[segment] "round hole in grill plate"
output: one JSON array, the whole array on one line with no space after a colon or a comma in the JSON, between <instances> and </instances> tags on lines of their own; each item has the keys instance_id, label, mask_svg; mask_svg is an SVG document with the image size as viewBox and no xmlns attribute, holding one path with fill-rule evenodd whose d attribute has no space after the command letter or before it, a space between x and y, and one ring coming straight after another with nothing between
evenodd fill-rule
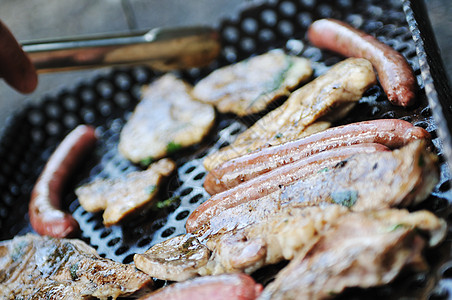
<instances>
[{"instance_id":1,"label":"round hole in grill plate","mask_svg":"<svg viewBox=\"0 0 452 300\"><path fill-rule=\"evenodd\" d=\"M115 252L115 255L121 255L125 253L129 250L129 247L125 246L123 246L119 247Z\"/></svg>"},{"instance_id":2,"label":"round hole in grill plate","mask_svg":"<svg viewBox=\"0 0 452 300\"><path fill-rule=\"evenodd\" d=\"M198 194L196 195L191 198L190 198L189 202L193 204L197 203L202 199L205 197L201 194Z\"/></svg>"},{"instance_id":3,"label":"round hole in grill plate","mask_svg":"<svg viewBox=\"0 0 452 300\"><path fill-rule=\"evenodd\" d=\"M206 174L205 172L202 172L198 174L194 177L192 178L195 180L200 180L204 178Z\"/></svg>"},{"instance_id":4,"label":"round hole in grill plate","mask_svg":"<svg viewBox=\"0 0 452 300\"><path fill-rule=\"evenodd\" d=\"M108 242L108 246L112 247L113 246L114 246L120 242L122 240L118 237L112 239Z\"/></svg>"},{"instance_id":5,"label":"round hole in grill plate","mask_svg":"<svg viewBox=\"0 0 452 300\"><path fill-rule=\"evenodd\" d=\"M161 237L166 238L170 236L175 232L176 228L174 227L170 227L166 229L162 232Z\"/></svg>"},{"instance_id":6,"label":"round hole in grill plate","mask_svg":"<svg viewBox=\"0 0 452 300\"><path fill-rule=\"evenodd\" d=\"M175 217L177 221L183 220L188 217L188 216L190 213L190 211L186 210L183 211L177 214L177 216Z\"/></svg>"}]
</instances>

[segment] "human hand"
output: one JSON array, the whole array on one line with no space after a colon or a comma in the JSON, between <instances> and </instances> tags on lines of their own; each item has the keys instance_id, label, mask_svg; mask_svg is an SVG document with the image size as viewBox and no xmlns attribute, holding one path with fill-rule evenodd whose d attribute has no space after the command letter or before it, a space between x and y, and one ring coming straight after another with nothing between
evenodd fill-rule
<instances>
[{"instance_id":1,"label":"human hand","mask_svg":"<svg viewBox=\"0 0 452 300\"><path fill-rule=\"evenodd\" d=\"M19 44L5 24L0 21L0 76L11 86L21 93L31 93L36 88L38 80L36 71L31 61L25 52L24 52Z\"/></svg>"}]
</instances>

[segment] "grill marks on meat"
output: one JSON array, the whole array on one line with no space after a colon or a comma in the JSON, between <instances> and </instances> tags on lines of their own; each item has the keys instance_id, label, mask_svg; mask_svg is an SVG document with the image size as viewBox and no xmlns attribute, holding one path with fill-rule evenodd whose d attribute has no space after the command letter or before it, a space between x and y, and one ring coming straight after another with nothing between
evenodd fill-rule
<instances>
[{"instance_id":1,"label":"grill marks on meat","mask_svg":"<svg viewBox=\"0 0 452 300\"><path fill-rule=\"evenodd\" d=\"M121 131L118 149L124 156L133 162L146 164L146 161L158 159L183 147L190 146L199 142L205 137L214 123L215 117L214 108L210 105L194 100L191 94L192 87L173 75L167 74L158 79L148 86L143 92L142 100L137 106L130 119Z\"/></svg>"},{"instance_id":2,"label":"grill marks on meat","mask_svg":"<svg viewBox=\"0 0 452 300\"><path fill-rule=\"evenodd\" d=\"M445 237L447 224L441 221L432 214L424 211L409 214L402 210L383 210L349 214L334 225L308 251L299 253L277 276L274 282L270 283L266 288L260 299L322 299L329 298L340 293L347 287L359 287L366 288L386 284L393 280L402 269L408 266L418 271L426 269L426 264L422 256L422 251L426 243L415 230L425 230L431 233L433 244L439 241L438 237Z\"/></svg>"},{"instance_id":3,"label":"grill marks on meat","mask_svg":"<svg viewBox=\"0 0 452 300\"><path fill-rule=\"evenodd\" d=\"M172 160L164 158L150 165L147 170L129 173L126 177L113 179L99 179L78 188L75 191L81 205L86 211L93 212L104 210L103 217L103 223L107 226L113 225L121 221L122 219L138 210L142 209L153 204L163 180L173 172L176 166Z\"/></svg>"},{"instance_id":4,"label":"grill marks on meat","mask_svg":"<svg viewBox=\"0 0 452 300\"><path fill-rule=\"evenodd\" d=\"M259 183L259 178L267 178L278 169L255 178L233 188L231 193L227 191L217 194L199 206L192 214L187 221L186 227L188 232L218 232L222 226L229 227L238 219L243 218L242 224L246 224L254 218L260 218L273 213L283 206L315 206L329 204L340 204L355 210L378 209L393 207L406 207L424 200L429 194L439 179L439 171L437 165L437 157L426 149L424 141L415 141L404 147L388 152L378 152L366 154L357 154L331 167L326 168L292 184L284 185L283 179L279 182L272 182L274 189L270 189L270 193L261 197L249 197L250 192L253 188L265 186L261 184L253 185L254 181ZM250 188L240 193L232 193L239 190L243 184ZM240 208L235 209L233 213L227 210L242 205ZM225 193L231 197L221 197Z\"/></svg>"},{"instance_id":5,"label":"grill marks on meat","mask_svg":"<svg viewBox=\"0 0 452 300\"><path fill-rule=\"evenodd\" d=\"M312 75L312 71L309 60L299 57L286 55L280 50L275 50L264 54L253 57L241 62L221 68L213 72L196 84L193 90L193 96L201 101L215 105L220 112L224 113L231 112L241 116L257 113L263 110L273 101L277 98L289 94L296 86L305 81Z\"/></svg>"},{"instance_id":6,"label":"grill marks on meat","mask_svg":"<svg viewBox=\"0 0 452 300\"><path fill-rule=\"evenodd\" d=\"M292 93L283 105L267 114L239 136L232 144L206 157L203 163L207 170L211 170L222 163L231 159L269 145L275 145L297 139L306 135L305 130L312 126L318 130L326 130L325 124L343 117L361 97L368 88L376 83L376 77L371 64L364 59L349 58L335 65L326 73ZM322 117L328 121L323 120L321 127L312 125ZM315 133L313 130L309 130L309 134Z\"/></svg>"},{"instance_id":7,"label":"grill marks on meat","mask_svg":"<svg viewBox=\"0 0 452 300\"><path fill-rule=\"evenodd\" d=\"M28 234L28 235L16 237L12 240L0 242L0 296L8 299L12 298L17 299L85 299L91 297L105 299L131 295L140 290L148 292L152 284L152 278L136 269L131 265L125 265L100 257L93 248L79 240L71 239L59 239Z\"/></svg>"},{"instance_id":8,"label":"grill marks on meat","mask_svg":"<svg viewBox=\"0 0 452 300\"><path fill-rule=\"evenodd\" d=\"M217 300L253 300L257 298L263 290L262 285L255 283L253 278L245 274L235 273L237 274L226 274L215 276L208 276L197 278L184 282L174 284L139 299L142 300L157 300L161 299L184 300L188 299L193 300L199 299L200 300L206 299Z\"/></svg>"}]
</instances>

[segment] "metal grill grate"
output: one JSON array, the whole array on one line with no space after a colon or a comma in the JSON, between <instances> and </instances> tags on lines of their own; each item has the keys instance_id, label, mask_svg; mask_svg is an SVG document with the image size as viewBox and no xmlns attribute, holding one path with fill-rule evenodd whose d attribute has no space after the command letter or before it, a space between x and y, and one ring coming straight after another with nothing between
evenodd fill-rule
<instances>
[{"instance_id":1,"label":"metal grill grate","mask_svg":"<svg viewBox=\"0 0 452 300\"><path fill-rule=\"evenodd\" d=\"M118 177L139 168L124 159L117 151L119 132L139 99L141 87L159 76L145 67L117 68L89 82L81 83L54 96L45 98L37 104L30 104L12 118L0 142L0 224L2 240L31 231L27 213L29 196L34 183L49 156L68 131L81 122L96 125L101 137L95 155L81 168L68 186L65 196L65 205L80 223L82 231L82 238L95 247L101 255L126 263L132 262L134 253L146 251L151 245L184 232L185 221L190 212L209 197L201 186L206 172L202 165L202 158L208 153L228 144L242 131L259 117L255 115L239 119L222 114L213 132L203 143L181 152L175 157L178 167L177 174L170 178L162 197L178 196L180 200L161 212L149 211L120 225L107 228L103 227L101 214L88 213L81 208L73 192L74 187L83 182L99 177ZM331 17L343 20L371 34L402 53L413 67L420 87L418 94L418 104L409 109L391 106L378 84L368 91L356 107L342 123L381 118L400 118L422 127L432 134L435 148L441 163L441 177L431 196L422 207L449 219L451 196L450 175L427 99L415 45L400 1L354 0L283 0L279 1L255 1L250 3L239 16L221 22L217 28L222 38L223 49L220 58L208 68L189 70L178 74L193 84L214 69L275 48L282 48L288 53L305 57L312 61L316 77L343 58L332 53L310 46L305 37L306 30L312 21L320 18ZM443 278L430 296L436 299L447 298L447 291L452 289L447 283L452 263L447 250L450 246L450 236L445 245L428 257L434 267L432 273L410 275L405 283L398 281L390 286L365 292L372 298L397 294L401 289L406 295L414 293L420 294L430 289L437 277Z\"/></svg>"}]
</instances>

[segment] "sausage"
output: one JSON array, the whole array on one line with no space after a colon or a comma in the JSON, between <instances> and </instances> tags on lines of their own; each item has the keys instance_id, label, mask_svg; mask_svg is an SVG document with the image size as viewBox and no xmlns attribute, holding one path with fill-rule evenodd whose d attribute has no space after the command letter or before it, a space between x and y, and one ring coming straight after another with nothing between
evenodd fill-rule
<instances>
[{"instance_id":1,"label":"sausage","mask_svg":"<svg viewBox=\"0 0 452 300\"><path fill-rule=\"evenodd\" d=\"M321 19L312 23L308 30L307 34L308 38L312 44L320 48L324 48L341 54L347 57L357 57L364 58L370 61L376 70L381 84L389 100L394 104L400 106L408 106L413 104L415 99L417 86L416 80L412 68L401 54L372 36L352 27L352 26L337 20L329 19Z\"/></svg>"},{"instance_id":2,"label":"sausage","mask_svg":"<svg viewBox=\"0 0 452 300\"><path fill-rule=\"evenodd\" d=\"M29 215L32 228L41 235L47 235L59 238L66 237L74 234L79 231L79 227L78 223L71 215L60 210L61 193L65 183L73 170L80 161L83 156L93 147L96 141L95 131L93 127L85 125L79 125L65 137L50 157L38 179L32 191L29 206Z\"/></svg>"},{"instance_id":3,"label":"sausage","mask_svg":"<svg viewBox=\"0 0 452 300\"><path fill-rule=\"evenodd\" d=\"M262 285L255 282L251 276L241 273L237 273L233 274L225 274L213 276L205 276L193 279L188 281L175 283L139 299L144 300L183 300L188 299L195 300L199 299L222 300L233 299L240 300L253 300L258 298L263 289Z\"/></svg>"},{"instance_id":4,"label":"sausage","mask_svg":"<svg viewBox=\"0 0 452 300\"><path fill-rule=\"evenodd\" d=\"M424 128L416 127L406 121L395 119L382 119L360 122L331 128L304 138L283 144L261 149L231 160L224 163L209 172L205 179L204 187L209 194L213 195L233 187L241 183L285 164L293 162L305 157L322 151L347 145L362 143L377 143L382 144L392 149L400 147L415 139L430 139L430 135Z\"/></svg>"},{"instance_id":5,"label":"sausage","mask_svg":"<svg viewBox=\"0 0 452 300\"><path fill-rule=\"evenodd\" d=\"M318 153L283 166L249 180L230 189L214 195L208 200L200 205L188 218L186 224L186 228L187 232L193 232L197 230L218 212L238 205L245 202L256 200L274 192L282 188L322 170L323 169L332 167L347 158L355 154L362 153L371 153L379 151L389 151L389 147L379 144L372 143L347 146Z\"/></svg>"}]
</instances>

